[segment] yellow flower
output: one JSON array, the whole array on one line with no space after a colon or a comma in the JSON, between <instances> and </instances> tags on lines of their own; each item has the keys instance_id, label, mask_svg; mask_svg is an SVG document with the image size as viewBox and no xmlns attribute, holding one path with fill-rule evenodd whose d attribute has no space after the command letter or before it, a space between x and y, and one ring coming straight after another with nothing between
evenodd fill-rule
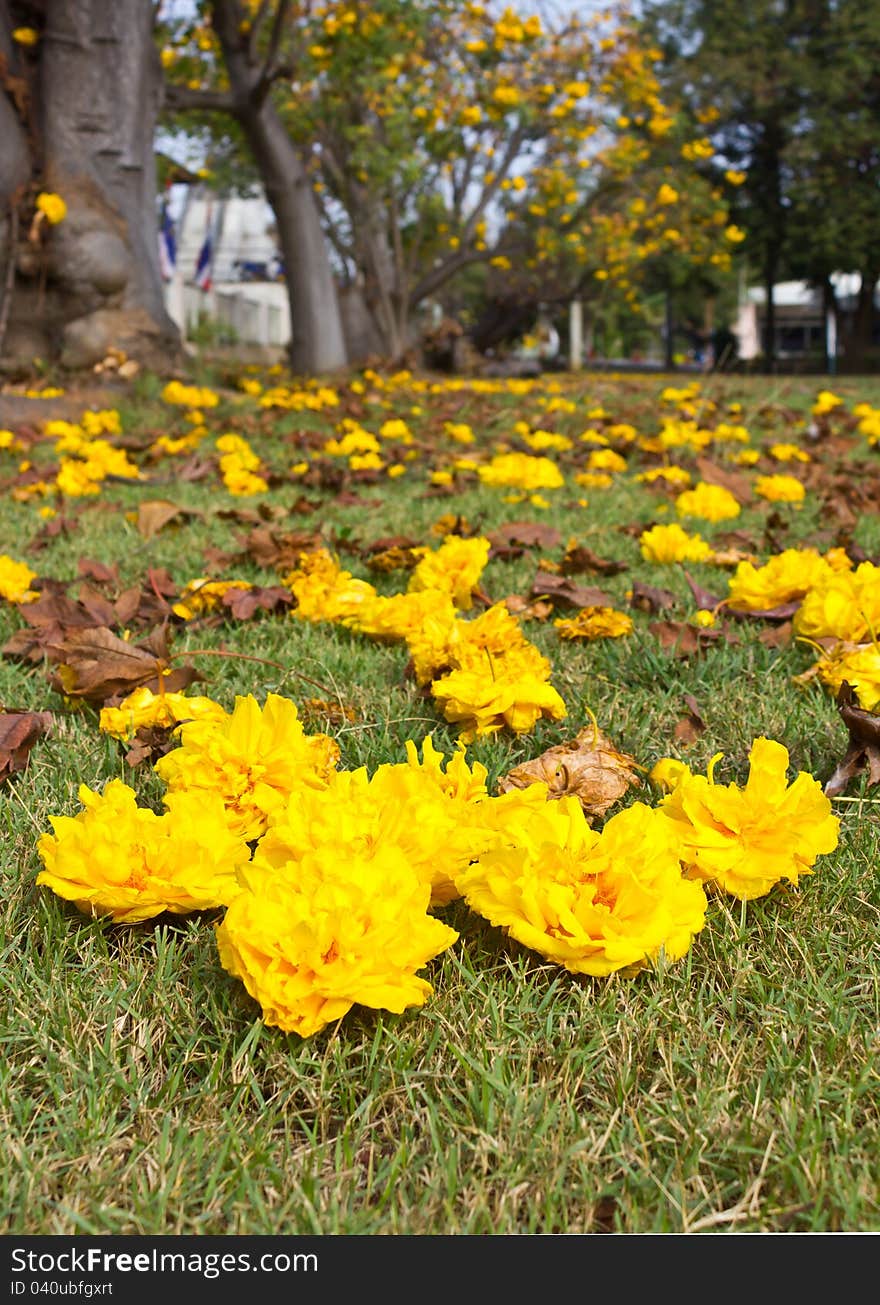
<instances>
[{"instance_id":1,"label":"yellow flower","mask_svg":"<svg viewBox=\"0 0 880 1305\"><path fill-rule=\"evenodd\" d=\"M221 609L224 595L232 589L246 590L251 588L250 583L243 580L211 581L206 578L197 578L187 583L181 591L179 598L172 606L173 613L184 620L189 620L199 615Z\"/></svg>"},{"instance_id":2,"label":"yellow flower","mask_svg":"<svg viewBox=\"0 0 880 1305\"><path fill-rule=\"evenodd\" d=\"M627 462L623 457L610 448L604 448L593 451L589 456L587 463L588 469L592 471L621 472L627 470Z\"/></svg>"},{"instance_id":3,"label":"yellow flower","mask_svg":"<svg viewBox=\"0 0 880 1305\"><path fill-rule=\"evenodd\" d=\"M660 481L672 486L687 487L691 482L691 474L684 468L676 466L654 468L637 474L634 478L637 482L643 482L649 484L653 484Z\"/></svg>"},{"instance_id":4,"label":"yellow flower","mask_svg":"<svg viewBox=\"0 0 880 1305\"><path fill-rule=\"evenodd\" d=\"M758 567L747 561L740 562L729 581L728 605L739 610L766 610L801 598L814 586L833 573L828 561L815 549L798 549L792 548L775 555L765 565Z\"/></svg>"},{"instance_id":5,"label":"yellow flower","mask_svg":"<svg viewBox=\"0 0 880 1305\"><path fill-rule=\"evenodd\" d=\"M423 745L423 760L420 764L415 743L407 741L407 762L381 764L370 778L365 770L332 772L324 789L299 789L275 812L260 847L260 861L277 867L324 848L335 849L338 859L363 853L371 858L379 856L384 848L393 846L403 852L416 877L429 886L431 905L445 904L459 895L454 880L470 861L475 848L469 826L480 823L482 806L487 800L485 767L468 768L461 745L444 773L443 754L435 751L429 735Z\"/></svg>"},{"instance_id":6,"label":"yellow flower","mask_svg":"<svg viewBox=\"0 0 880 1305\"><path fill-rule=\"evenodd\" d=\"M649 780L668 793L672 791L682 779L691 775L690 769L685 762L668 757L657 761L650 771L648 776Z\"/></svg>"},{"instance_id":7,"label":"yellow flower","mask_svg":"<svg viewBox=\"0 0 880 1305\"><path fill-rule=\"evenodd\" d=\"M750 771L745 787L715 784L712 770L722 754L715 754L707 776L686 775L664 799L660 808L674 824L681 838L681 860L696 877L743 900L765 895L782 879L796 885L800 875L810 874L818 855L833 851L838 842L839 819L832 814L831 803L814 777L802 771L789 786L787 778L789 754L782 744L760 736L754 740L750 753Z\"/></svg>"},{"instance_id":8,"label":"yellow flower","mask_svg":"<svg viewBox=\"0 0 880 1305\"><path fill-rule=\"evenodd\" d=\"M609 488L614 483L612 475L606 472L583 472L575 475L574 479L576 484L583 487L596 489Z\"/></svg>"},{"instance_id":9,"label":"yellow flower","mask_svg":"<svg viewBox=\"0 0 880 1305\"><path fill-rule=\"evenodd\" d=\"M189 698L183 693L168 692L156 694L144 685L133 690L117 707L105 707L100 710L99 729L120 740L130 740L139 729L150 727L169 728L193 719L222 721L227 715L220 705L208 697L195 695Z\"/></svg>"},{"instance_id":10,"label":"yellow flower","mask_svg":"<svg viewBox=\"0 0 880 1305\"><path fill-rule=\"evenodd\" d=\"M298 601L293 613L299 620L341 622L347 624L357 621L360 615L369 609L377 597L375 587L340 568L335 558L325 548L301 555L299 567L285 576L282 582L289 587Z\"/></svg>"},{"instance_id":11,"label":"yellow flower","mask_svg":"<svg viewBox=\"0 0 880 1305\"><path fill-rule=\"evenodd\" d=\"M15 604L30 603L39 597L38 592L31 590L29 586L36 577L37 573L33 571L24 563L16 561L3 553L0 557L0 598Z\"/></svg>"},{"instance_id":12,"label":"yellow flower","mask_svg":"<svg viewBox=\"0 0 880 1305\"><path fill-rule=\"evenodd\" d=\"M564 486L564 479L556 464L550 458L519 453L497 454L487 465L479 469L478 474L481 481L485 484L497 486L512 486L527 490L550 489L558 488Z\"/></svg>"},{"instance_id":13,"label":"yellow flower","mask_svg":"<svg viewBox=\"0 0 880 1305\"><path fill-rule=\"evenodd\" d=\"M411 575L408 587L409 592L436 590L450 595L456 607L467 611L472 606L474 590L487 563L491 546L489 539L480 537L464 538L454 535L447 535L439 549L425 554Z\"/></svg>"},{"instance_id":14,"label":"yellow flower","mask_svg":"<svg viewBox=\"0 0 880 1305\"><path fill-rule=\"evenodd\" d=\"M805 596L793 620L794 634L816 640L828 637L859 643L876 635L880 629L880 569L869 562L863 562L853 571L838 572L833 569L821 576Z\"/></svg>"},{"instance_id":15,"label":"yellow flower","mask_svg":"<svg viewBox=\"0 0 880 1305\"><path fill-rule=\"evenodd\" d=\"M780 474L757 477L754 485L755 493L760 497L772 502L786 502L799 503L804 500L806 491L804 485L794 477Z\"/></svg>"},{"instance_id":16,"label":"yellow flower","mask_svg":"<svg viewBox=\"0 0 880 1305\"><path fill-rule=\"evenodd\" d=\"M39 39L39 34L37 30L29 27L19 27L12 30L12 39L17 43L26 47L32 47L38 43Z\"/></svg>"},{"instance_id":17,"label":"yellow flower","mask_svg":"<svg viewBox=\"0 0 880 1305\"><path fill-rule=\"evenodd\" d=\"M37 196L36 205L37 211L43 213L50 224L55 225L63 221L67 213L67 205L60 195L50 192L42 192Z\"/></svg>"},{"instance_id":18,"label":"yellow flower","mask_svg":"<svg viewBox=\"0 0 880 1305\"><path fill-rule=\"evenodd\" d=\"M658 811L638 802L609 819L600 833L590 829L577 798L563 797L536 809L528 823L517 829L517 842L506 845L500 840L480 856L459 879L459 887L471 908L536 952L574 973L604 976L619 970L652 964L663 952L669 961L682 957L705 922L706 900L702 886L681 876L678 835Z\"/></svg>"},{"instance_id":19,"label":"yellow flower","mask_svg":"<svg viewBox=\"0 0 880 1305\"><path fill-rule=\"evenodd\" d=\"M182 724L179 729L180 746L157 761L155 771L170 789L164 801L182 791L204 794L216 793L221 797L231 831L249 841L264 834L270 816L296 789L324 787L339 758L339 747L327 734L305 734L294 702L270 692L262 709L252 695L236 697L234 710L220 721L201 719Z\"/></svg>"},{"instance_id":20,"label":"yellow flower","mask_svg":"<svg viewBox=\"0 0 880 1305\"><path fill-rule=\"evenodd\" d=\"M768 451L770 456L776 460L784 462L792 461L809 462L811 459L809 454L797 445L789 442L780 442L771 445Z\"/></svg>"},{"instance_id":21,"label":"yellow flower","mask_svg":"<svg viewBox=\"0 0 880 1305\"><path fill-rule=\"evenodd\" d=\"M673 187L666 183L663 183L658 190L656 196L656 202L661 205L671 205L676 203L679 198L679 194Z\"/></svg>"},{"instance_id":22,"label":"yellow flower","mask_svg":"<svg viewBox=\"0 0 880 1305\"><path fill-rule=\"evenodd\" d=\"M880 701L880 649L875 643L855 644L843 641L837 644L815 664L813 668L802 676L794 677L796 682L802 682L814 674L836 695L844 682L850 685L854 692L858 704L863 710L873 712Z\"/></svg>"},{"instance_id":23,"label":"yellow flower","mask_svg":"<svg viewBox=\"0 0 880 1305\"><path fill-rule=\"evenodd\" d=\"M730 224L725 228L724 235L727 241L733 244L738 244L746 239L746 232L734 224Z\"/></svg>"},{"instance_id":24,"label":"yellow flower","mask_svg":"<svg viewBox=\"0 0 880 1305\"><path fill-rule=\"evenodd\" d=\"M292 797L258 847L251 865L242 873L243 891L233 900L216 932L221 964L241 981L261 1007L265 1023L306 1037L344 1016L356 1003L399 1013L409 1006L421 1006L434 990L416 971L457 940L459 934L429 914L430 885L413 866L409 852L423 834L422 856L431 855L431 800L423 801L416 814L409 804L401 811L372 795L365 771L337 773L327 794L305 793Z\"/></svg>"},{"instance_id":25,"label":"yellow flower","mask_svg":"<svg viewBox=\"0 0 880 1305\"><path fill-rule=\"evenodd\" d=\"M559 694L547 681L546 677L527 667L522 669L509 663L493 666L489 662L485 670L457 669L431 682L431 690L447 720L461 726L460 739L467 744L477 737L494 734L506 726L516 733L523 733L531 730L540 718L563 719L568 712Z\"/></svg>"},{"instance_id":26,"label":"yellow flower","mask_svg":"<svg viewBox=\"0 0 880 1305\"><path fill-rule=\"evenodd\" d=\"M44 867L35 880L93 917L109 915L115 923L137 923L168 911L179 914L219 907L231 901L239 890L237 872L250 858L246 842L229 832L220 799L216 794L176 795L161 817L148 808L137 807L135 792L120 780L111 780L100 794L82 784L78 794L84 810L74 817L51 817L52 833L41 834L36 848Z\"/></svg>"},{"instance_id":27,"label":"yellow flower","mask_svg":"<svg viewBox=\"0 0 880 1305\"><path fill-rule=\"evenodd\" d=\"M678 516L693 516L714 522L737 517L740 512L740 505L732 493L724 487L700 481L693 489L685 490L676 498L675 505Z\"/></svg>"},{"instance_id":28,"label":"yellow flower","mask_svg":"<svg viewBox=\"0 0 880 1305\"><path fill-rule=\"evenodd\" d=\"M824 415L839 407L843 406L844 400L839 396L828 390L823 389L819 391L811 409L812 415Z\"/></svg>"},{"instance_id":29,"label":"yellow flower","mask_svg":"<svg viewBox=\"0 0 880 1305\"><path fill-rule=\"evenodd\" d=\"M632 632L633 622L627 614L609 607L593 606L581 609L572 619L556 619L553 623L561 638L569 640L580 639L591 641L603 638L621 637Z\"/></svg>"},{"instance_id":30,"label":"yellow flower","mask_svg":"<svg viewBox=\"0 0 880 1305\"><path fill-rule=\"evenodd\" d=\"M647 561L655 563L667 563L689 561L704 561L712 559L713 551L710 545L698 535L688 534L677 522L666 525L657 525L642 533L639 540L641 555Z\"/></svg>"},{"instance_id":31,"label":"yellow flower","mask_svg":"<svg viewBox=\"0 0 880 1305\"><path fill-rule=\"evenodd\" d=\"M178 381L171 381L166 384L161 393L162 400L168 404L196 409L218 406L219 398L211 389L194 386L188 386Z\"/></svg>"}]
</instances>

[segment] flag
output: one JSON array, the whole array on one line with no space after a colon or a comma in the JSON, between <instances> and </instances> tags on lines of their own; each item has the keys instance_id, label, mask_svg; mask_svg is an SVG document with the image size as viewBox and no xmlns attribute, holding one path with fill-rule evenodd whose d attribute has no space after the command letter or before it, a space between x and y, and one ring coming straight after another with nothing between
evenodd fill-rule
<instances>
[{"instance_id":1,"label":"flag","mask_svg":"<svg viewBox=\"0 0 880 1305\"><path fill-rule=\"evenodd\" d=\"M209 231L206 235L197 260L194 280L196 285L204 292L210 291L212 284L213 245L211 235Z\"/></svg>"},{"instance_id":2,"label":"flag","mask_svg":"<svg viewBox=\"0 0 880 1305\"><path fill-rule=\"evenodd\" d=\"M159 262L162 279L167 282L173 278L176 265L176 239L174 225L168 209L167 203L163 202L161 223L159 233Z\"/></svg>"}]
</instances>

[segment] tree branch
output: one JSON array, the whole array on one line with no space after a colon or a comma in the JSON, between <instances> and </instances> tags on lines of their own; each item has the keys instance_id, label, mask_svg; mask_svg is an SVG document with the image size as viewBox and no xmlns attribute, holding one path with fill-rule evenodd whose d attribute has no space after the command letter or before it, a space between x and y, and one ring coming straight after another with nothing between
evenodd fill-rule
<instances>
[{"instance_id":1,"label":"tree branch","mask_svg":"<svg viewBox=\"0 0 880 1305\"><path fill-rule=\"evenodd\" d=\"M252 95L256 107L262 104L274 81L284 75L292 76L294 70L277 59L283 35L285 23L290 9L290 0L278 0L266 53Z\"/></svg>"},{"instance_id":2,"label":"tree branch","mask_svg":"<svg viewBox=\"0 0 880 1305\"><path fill-rule=\"evenodd\" d=\"M226 112L236 115L237 105L234 96L229 92L225 92L192 88L178 84L166 82L164 86L164 108L169 111L186 111L193 110L211 112Z\"/></svg>"},{"instance_id":3,"label":"tree branch","mask_svg":"<svg viewBox=\"0 0 880 1305\"><path fill-rule=\"evenodd\" d=\"M248 36L248 58L251 63L256 62L257 42L260 31L268 14L271 0L260 0L259 8L251 23Z\"/></svg>"},{"instance_id":4,"label":"tree branch","mask_svg":"<svg viewBox=\"0 0 880 1305\"><path fill-rule=\"evenodd\" d=\"M413 287L408 300L410 309L414 308L425 298L431 294L461 269L472 264L487 261L490 256L489 250L479 251L472 249L459 252L431 270Z\"/></svg>"}]
</instances>

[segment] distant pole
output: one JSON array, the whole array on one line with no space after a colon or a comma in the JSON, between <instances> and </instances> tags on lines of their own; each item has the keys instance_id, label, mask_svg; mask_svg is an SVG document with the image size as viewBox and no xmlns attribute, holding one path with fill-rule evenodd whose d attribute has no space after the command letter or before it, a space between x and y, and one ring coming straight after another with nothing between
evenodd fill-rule
<instances>
[{"instance_id":1,"label":"distant pole","mask_svg":"<svg viewBox=\"0 0 880 1305\"><path fill-rule=\"evenodd\" d=\"M829 303L826 309L825 325L828 374L835 375L837 368L837 318L833 303Z\"/></svg>"},{"instance_id":2,"label":"distant pole","mask_svg":"<svg viewBox=\"0 0 880 1305\"><path fill-rule=\"evenodd\" d=\"M674 350L674 321L673 300L671 288L668 284L665 291L664 310L664 363L665 369L670 371L675 369Z\"/></svg>"},{"instance_id":3,"label":"distant pole","mask_svg":"<svg viewBox=\"0 0 880 1305\"><path fill-rule=\"evenodd\" d=\"M581 299L574 299L570 302L569 315L569 369L575 372L580 370L583 362L583 308Z\"/></svg>"}]
</instances>

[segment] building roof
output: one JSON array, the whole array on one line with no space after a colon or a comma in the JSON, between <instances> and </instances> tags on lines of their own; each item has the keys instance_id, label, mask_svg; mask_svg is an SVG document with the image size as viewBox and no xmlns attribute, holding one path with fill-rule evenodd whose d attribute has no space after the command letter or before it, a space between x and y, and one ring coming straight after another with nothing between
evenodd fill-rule
<instances>
[{"instance_id":1,"label":"building roof","mask_svg":"<svg viewBox=\"0 0 880 1305\"><path fill-rule=\"evenodd\" d=\"M821 309L822 303L821 289L802 280L781 282L777 283L774 288L774 304L779 307L800 307ZM838 302L855 299L861 285L861 276L857 273L838 273L831 274L830 279L836 295ZM747 292L748 301L757 304L764 304L767 300L764 286L751 286ZM875 299L880 294L875 286Z\"/></svg>"}]
</instances>

